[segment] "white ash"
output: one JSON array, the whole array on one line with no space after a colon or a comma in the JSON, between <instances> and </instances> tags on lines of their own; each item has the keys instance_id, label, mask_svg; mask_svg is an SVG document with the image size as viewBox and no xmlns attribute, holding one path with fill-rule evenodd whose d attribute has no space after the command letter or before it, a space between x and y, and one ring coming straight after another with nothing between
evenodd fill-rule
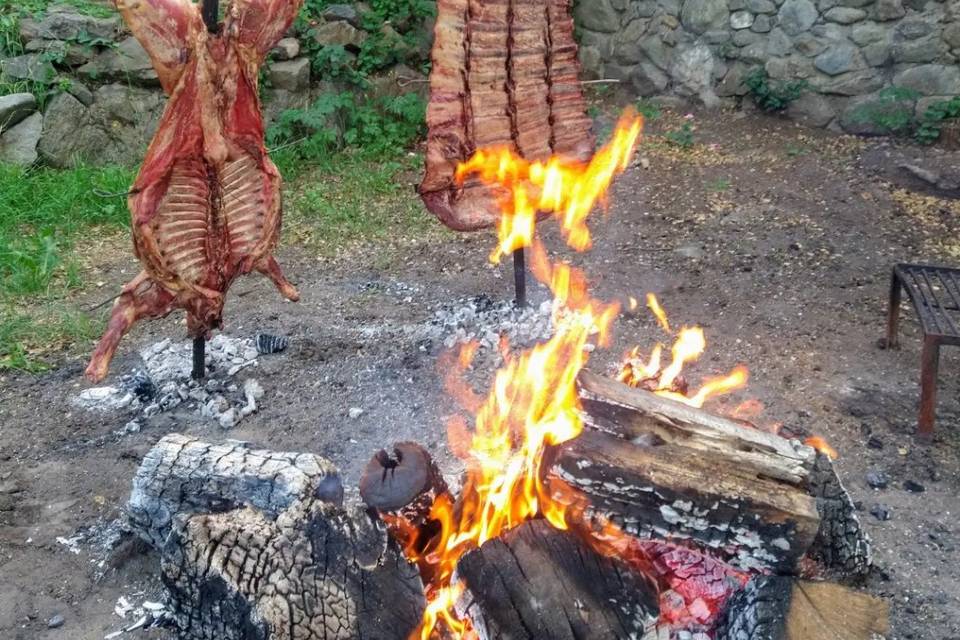
<instances>
[{"instance_id":1,"label":"white ash","mask_svg":"<svg viewBox=\"0 0 960 640\"><path fill-rule=\"evenodd\" d=\"M200 415L218 423L224 429L233 428L244 418L256 411L265 391L256 379L247 379L242 386L232 380L240 370L257 365L259 356L254 339L234 338L219 334L206 344L206 365L211 377L198 381L192 379L192 344L188 342L176 343L166 339L140 350L144 367L121 377L115 385L87 389L74 398L74 404L88 410L111 412L122 410L131 410L139 414L115 433L119 436L140 432L143 420L185 404L192 405Z\"/></svg>"},{"instance_id":2,"label":"white ash","mask_svg":"<svg viewBox=\"0 0 960 640\"><path fill-rule=\"evenodd\" d=\"M550 338L553 333L553 302L546 301L539 305L519 308L510 300L495 301L484 294L441 307L433 315L429 323L439 329L444 339L444 347L451 348L459 344L476 341L481 349L498 349L502 337L507 339L511 346L526 348Z\"/></svg>"},{"instance_id":3,"label":"white ash","mask_svg":"<svg viewBox=\"0 0 960 640\"><path fill-rule=\"evenodd\" d=\"M122 519L105 520L101 519L92 524L81 527L68 537L64 536L56 536L56 542L64 547L69 553L86 557L93 566L96 579L102 578L108 568L109 561L114 551L126 537L133 534Z\"/></svg>"},{"instance_id":4,"label":"white ash","mask_svg":"<svg viewBox=\"0 0 960 640\"><path fill-rule=\"evenodd\" d=\"M144 600L137 604L133 604L126 596L120 596L114 608L114 614L125 621L132 621L132 624L126 624L120 629L104 636L104 640L110 640L140 629L148 629L165 625L174 619L164 602ZM131 597L144 596L142 592Z\"/></svg>"}]
</instances>

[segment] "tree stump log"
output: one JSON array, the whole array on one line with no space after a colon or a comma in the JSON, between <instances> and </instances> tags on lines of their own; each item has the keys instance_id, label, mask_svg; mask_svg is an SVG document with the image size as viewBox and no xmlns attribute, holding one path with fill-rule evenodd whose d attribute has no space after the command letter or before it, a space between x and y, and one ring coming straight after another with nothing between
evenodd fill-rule
<instances>
[{"instance_id":1,"label":"tree stump log","mask_svg":"<svg viewBox=\"0 0 960 640\"><path fill-rule=\"evenodd\" d=\"M461 616L469 619L481 637L487 640L613 640L642 637L655 623L659 611L657 590L653 583L617 560L599 555L572 533L554 529L545 520L534 520L526 523L464 556L459 562L456 577L465 588L456 609Z\"/></svg>"},{"instance_id":2,"label":"tree stump log","mask_svg":"<svg viewBox=\"0 0 960 640\"><path fill-rule=\"evenodd\" d=\"M335 466L318 456L252 450L244 444L211 445L181 436L167 436L148 454L136 476L130 507L132 526L160 552L162 577L171 597L171 608L181 638L193 640L273 640L332 639L405 640L420 622L425 602L418 569L406 561L388 535L385 525L360 507L348 509L341 506L342 492Z\"/></svg>"},{"instance_id":3,"label":"tree stump log","mask_svg":"<svg viewBox=\"0 0 960 640\"><path fill-rule=\"evenodd\" d=\"M878 598L832 583L803 581L787 577L759 576L751 580L745 588L730 599L715 640L870 640L888 633L888 605Z\"/></svg>"}]
</instances>

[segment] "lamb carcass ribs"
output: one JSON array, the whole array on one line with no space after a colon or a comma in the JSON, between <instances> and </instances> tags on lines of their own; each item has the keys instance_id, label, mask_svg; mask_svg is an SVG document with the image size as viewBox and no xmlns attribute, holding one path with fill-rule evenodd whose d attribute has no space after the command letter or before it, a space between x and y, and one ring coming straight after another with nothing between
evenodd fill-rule
<instances>
[{"instance_id":1,"label":"lamb carcass ribs","mask_svg":"<svg viewBox=\"0 0 960 640\"><path fill-rule=\"evenodd\" d=\"M487 186L474 182L457 185L454 174L458 163L466 160L480 147L507 146L528 160L544 159L553 154L586 161L593 151L594 141L579 78L579 66L569 0L439 0L430 81L430 98L427 111L428 132L425 176L419 191L428 209L448 226L457 230L474 230L493 225L499 217L496 195Z\"/></svg>"},{"instance_id":2,"label":"lamb carcass ribs","mask_svg":"<svg viewBox=\"0 0 960 640\"><path fill-rule=\"evenodd\" d=\"M121 337L142 317L163 317L177 307L186 310L189 335L206 337L213 328L221 327L225 294L235 277L256 270L268 276L287 299L298 300L298 290L285 278L271 253L277 243L281 222L281 179L264 146L264 128L258 95L258 71L265 58L295 18L303 0L232 0L218 34L209 33L201 14L201 5L188 0L115 0L124 20L149 54L169 101L129 197L135 254L143 265L143 272L125 286L114 307L107 330L96 349L85 374L94 381L104 378Z\"/></svg>"}]
</instances>

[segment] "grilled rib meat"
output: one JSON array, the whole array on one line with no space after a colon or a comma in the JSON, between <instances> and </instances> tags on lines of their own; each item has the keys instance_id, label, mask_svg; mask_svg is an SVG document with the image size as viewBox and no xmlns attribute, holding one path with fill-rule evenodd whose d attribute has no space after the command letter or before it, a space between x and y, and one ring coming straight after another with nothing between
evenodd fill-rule
<instances>
[{"instance_id":1,"label":"grilled rib meat","mask_svg":"<svg viewBox=\"0 0 960 640\"><path fill-rule=\"evenodd\" d=\"M425 177L419 191L428 209L449 227L459 230L473 230L493 225L499 217L495 196L488 187L475 182L457 186L454 177L457 164L469 158L478 148L505 145L529 160L543 159L553 154L584 160L592 153L594 141L578 77L579 67L569 0L439 0L430 81L430 99L427 111L428 136Z\"/></svg>"},{"instance_id":2,"label":"grilled rib meat","mask_svg":"<svg viewBox=\"0 0 960 640\"><path fill-rule=\"evenodd\" d=\"M104 378L121 337L141 318L165 316L178 307L186 310L189 335L206 337L213 328L221 327L225 295L235 277L256 270L268 276L287 299L297 300L299 295L271 254L277 242L281 223L281 179L264 146L264 129L258 95L258 71L268 53L293 22L303 0L233 0L227 7L225 20L218 34L209 34L201 16L201 5L188 0L115 0L123 18L150 56L169 101L129 198L135 251L144 271L125 287L115 305L106 331L94 353L85 374L94 381Z\"/></svg>"}]
</instances>

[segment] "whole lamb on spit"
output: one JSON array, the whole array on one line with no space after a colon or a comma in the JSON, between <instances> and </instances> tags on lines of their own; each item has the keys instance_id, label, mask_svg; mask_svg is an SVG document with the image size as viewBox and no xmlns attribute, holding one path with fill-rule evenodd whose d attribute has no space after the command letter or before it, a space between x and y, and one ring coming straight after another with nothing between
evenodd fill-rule
<instances>
[{"instance_id":1,"label":"whole lamb on spit","mask_svg":"<svg viewBox=\"0 0 960 640\"><path fill-rule=\"evenodd\" d=\"M211 33L202 19L201 5L188 0L115 0L121 15L150 57L169 101L129 197L135 253L144 270L124 287L112 311L111 319L85 373L94 382L104 378L121 338L139 319L162 317L178 308L186 310L188 333L194 337L207 337L212 329L221 327L225 294L236 277L255 270L269 277L285 297L296 302L300 294L283 274L273 255L281 225L281 178L264 145L264 127L258 93L258 72L266 57L294 21L303 0L231 0L216 33Z\"/></svg>"}]
</instances>

